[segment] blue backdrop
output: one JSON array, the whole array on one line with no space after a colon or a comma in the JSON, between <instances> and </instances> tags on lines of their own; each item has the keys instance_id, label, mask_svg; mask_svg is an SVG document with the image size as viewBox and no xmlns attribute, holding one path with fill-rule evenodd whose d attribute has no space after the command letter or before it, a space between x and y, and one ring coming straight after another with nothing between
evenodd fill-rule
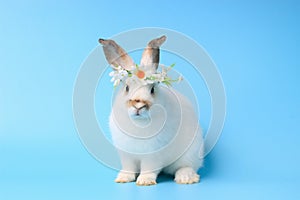
<instances>
[{"instance_id":1,"label":"blue backdrop","mask_svg":"<svg viewBox=\"0 0 300 200\"><path fill-rule=\"evenodd\" d=\"M84 1L80 2L68 1L32 1L0 1L0 199L152 199L185 199L189 198L216 199L299 199L300 175L300 130L299 126L300 100L299 82L300 68L300 39L300 1L215 1L210 3L202 1L177 2L151 1L144 2L140 1L121 2L113 1ZM177 185L168 177L160 177L158 185L151 187L137 187L134 183L124 184L117 184L113 182L117 172L102 165L89 154L81 143L75 129L72 113L72 95L74 83L81 64L90 51L98 45L97 41L100 36L106 38L126 30L140 27L160 27L173 29L190 36L205 48L217 65L222 76L227 94L227 116L225 126L220 139L214 149L206 159L205 167L200 170L202 177L201 183L193 185Z\"/></svg>"}]
</instances>

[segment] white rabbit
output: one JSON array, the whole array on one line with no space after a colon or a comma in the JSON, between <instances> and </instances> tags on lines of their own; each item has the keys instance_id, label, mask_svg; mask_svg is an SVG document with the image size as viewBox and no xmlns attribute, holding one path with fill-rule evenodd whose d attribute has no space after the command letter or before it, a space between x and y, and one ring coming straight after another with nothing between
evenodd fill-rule
<instances>
[{"instance_id":1,"label":"white rabbit","mask_svg":"<svg viewBox=\"0 0 300 200\"><path fill-rule=\"evenodd\" d=\"M204 146L202 133L194 107L187 98L170 87L163 86L159 81L139 81L139 75L133 73L143 72L142 76L149 74L157 75L159 59L159 48L166 39L166 35L149 42L143 53L139 67L136 70L136 65L126 52L116 43L112 40L98 39L102 45L107 61L112 65L115 72L121 74L121 81L123 85L116 95L112 108L110 119L110 128L113 142L118 150L122 165L122 169L119 173L115 181L121 183L136 181L136 185L151 185L156 184L157 175L161 172L174 175L176 183L187 184L199 182L200 178L197 172L203 163ZM122 70L125 72L124 77L132 72L127 78L122 79Z\"/></svg>"}]
</instances>

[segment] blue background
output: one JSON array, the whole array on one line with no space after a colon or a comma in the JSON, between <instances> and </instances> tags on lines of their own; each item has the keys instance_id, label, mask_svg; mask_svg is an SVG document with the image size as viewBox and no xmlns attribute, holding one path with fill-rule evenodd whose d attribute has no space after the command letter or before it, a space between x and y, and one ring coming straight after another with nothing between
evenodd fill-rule
<instances>
[{"instance_id":1,"label":"blue background","mask_svg":"<svg viewBox=\"0 0 300 200\"><path fill-rule=\"evenodd\" d=\"M0 199L155 199L164 198L183 199L190 198L213 199L300 199L300 174L299 127L300 99L299 82L300 68L300 37L300 1L253 1L249 2L235 1L203 1L167 2L154 0L145 2L139 1L122 2L112 1L95 2L85 1L79 2L69 1L1 1L0 6L0 170ZM170 177L160 177L158 185L151 187L137 187L134 183L126 184L116 184L112 182L117 172L102 165L87 153L76 132L72 114L72 95L74 82L81 64L90 51L95 48L99 37L108 37L129 29L152 26L174 29L191 37L204 47L216 63L223 78L227 95L227 114L226 123L220 140L206 160L205 167L199 171L202 175L201 183L187 186L174 184Z\"/></svg>"}]
</instances>

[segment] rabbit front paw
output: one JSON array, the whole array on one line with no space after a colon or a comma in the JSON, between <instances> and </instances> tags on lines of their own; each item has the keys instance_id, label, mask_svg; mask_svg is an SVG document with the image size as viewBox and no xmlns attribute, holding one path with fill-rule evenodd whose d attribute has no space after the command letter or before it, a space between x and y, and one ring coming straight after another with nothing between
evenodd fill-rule
<instances>
[{"instance_id":1,"label":"rabbit front paw","mask_svg":"<svg viewBox=\"0 0 300 200\"><path fill-rule=\"evenodd\" d=\"M134 173L123 172L119 172L119 173L116 179L115 178L115 182L120 183L126 183L135 181L136 177L136 174Z\"/></svg>"},{"instance_id":2,"label":"rabbit front paw","mask_svg":"<svg viewBox=\"0 0 300 200\"><path fill-rule=\"evenodd\" d=\"M192 168L188 167L183 167L185 168L180 168L175 174L175 179L176 183L181 184L191 184L196 183L200 181L200 177Z\"/></svg>"},{"instance_id":3,"label":"rabbit front paw","mask_svg":"<svg viewBox=\"0 0 300 200\"><path fill-rule=\"evenodd\" d=\"M157 184L156 182L157 174L153 173L149 173L145 174L140 174L137 179L136 184L140 186L148 186Z\"/></svg>"}]
</instances>

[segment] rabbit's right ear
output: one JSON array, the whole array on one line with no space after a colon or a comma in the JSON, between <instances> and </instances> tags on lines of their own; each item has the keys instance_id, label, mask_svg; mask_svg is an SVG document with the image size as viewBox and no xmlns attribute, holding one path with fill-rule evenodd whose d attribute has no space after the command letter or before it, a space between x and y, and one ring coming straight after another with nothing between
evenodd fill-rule
<instances>
[{"instance_id":1,"label":"rabbit's right ear","mask_svg":"<svg viewBox=\"0 0 300 200\"><path fill-rule=\"evenodd\" d=\"M140 66L148 67L150 69L154 72L157 70L159 64L160 52L160 47L166 40L166 35L165 37L164 35L160 37L152 40L149 42L142 55L142 60L141 58Z\"/></svg>"},{"instance_id":2,"label":"rabbit's right ear","mask_svg":"<svg viewBox=\"0 0 300 200\"><path fill-rule=\"evenodd\" d=\"M99 39L99 43L103 45L103 48L105 56L109 64L111 64L114 68L118 68L116 67L120 66L128 70L131 70L134 65L135 65L132 59L125 51L125 50L120 47L115 41L111 40Z\"/></svg>"}]
</instances>

